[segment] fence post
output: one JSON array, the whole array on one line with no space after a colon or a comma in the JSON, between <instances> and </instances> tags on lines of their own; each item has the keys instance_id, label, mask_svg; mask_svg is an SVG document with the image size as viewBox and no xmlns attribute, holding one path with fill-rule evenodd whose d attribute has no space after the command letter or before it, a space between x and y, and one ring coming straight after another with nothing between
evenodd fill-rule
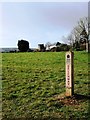
<instances>
[{"instance_id":1,"label":"fence post","mask_svg":"<svg viewBox=\"0 0 90 120\"><path fill-rule=\"evenodd\" d=\"M72 96L74 93L74 53L71 51L67 52L66 53L66 96Z\"/></svg>"}]
</instances>

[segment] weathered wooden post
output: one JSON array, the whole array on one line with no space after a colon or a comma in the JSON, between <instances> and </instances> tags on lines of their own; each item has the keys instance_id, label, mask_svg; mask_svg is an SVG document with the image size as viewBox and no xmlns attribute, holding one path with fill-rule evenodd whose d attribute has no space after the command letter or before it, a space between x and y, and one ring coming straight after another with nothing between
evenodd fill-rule
<instances>
[{"instance_id":1,"label":"weathered wooden post","mask_svg":"<svg viewBox=\"0 0 90 120\"><path fill-rule=\"evenodd\" d=\"M87 40L86 45L86 52L90 51L89 50L89 44Z\"/></svg>"},{"instance_id":2,"label":"weathered wooden post","mask_svg":"<svg viewBox=\"0 0 90 120\"><path fill-rule=\"evenodd\" d=\"M66 53L66 96L72 96L74 93L74 53L71 51L67 52Z\"/></svg>"}]
</instances>

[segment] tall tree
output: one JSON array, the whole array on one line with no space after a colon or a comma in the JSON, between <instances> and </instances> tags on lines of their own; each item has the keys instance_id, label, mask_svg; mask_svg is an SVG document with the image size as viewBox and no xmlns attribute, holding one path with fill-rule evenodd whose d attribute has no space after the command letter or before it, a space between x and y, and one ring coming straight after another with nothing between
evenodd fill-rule
<instances>
[{"instance_id":1,"label":"tall tree","mask_svg":"<svg viewBox=\"0 0 90 120\"><path fill-rule=\"evenodd\" d=\"M78 40L78 45L81 39L81 35L84 30L85 34L85 38L88 39L88 19L89 18L85 17L83 18L82 18L78 21L77 26L76 25L67 37L63 37L62 40L71 45L74 45L72 44L77 43Z\"/></svg>"},{"instance_id":2,"label":"tall tree","mask_svg":"<svg viewBox=\"0 0 90 120\"><path fill-rule=\"evenodd\" d=\"M88 36L88 18L86 16L85 18L81 18L78 23L78 25L74 28L72 33L74 34L75 40L75 41L79 41L82 33L84 31L86 35L84 36L87 38L86 36Z\"/></svg>"}]
</instances>

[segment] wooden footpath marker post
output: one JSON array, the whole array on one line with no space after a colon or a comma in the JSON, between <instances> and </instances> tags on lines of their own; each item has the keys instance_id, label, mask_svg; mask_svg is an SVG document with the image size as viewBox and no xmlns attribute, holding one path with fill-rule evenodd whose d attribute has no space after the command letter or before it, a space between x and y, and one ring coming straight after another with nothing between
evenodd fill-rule
<instances>
[{"instance_id":1,"label":"wooden footpath marker post","mask_svg":"<svg viewBox=\"0 0 90 120\"><path fill-rule=\"evenodd\" d=\"M86 52L90 51L89 50L89 44L90 43L86 42Z\"/></svg>"},{"instance_id":2,"label":"wooden footpath marker post","mask_svg":"<svg viewBox=\"0 0 90 120\"><path fill-rule=\"evenodd\" d=\"M72 96L74 93L74 53L70 51L68 52L66 52L66 96Z\"/></svg>"}]
</instances>

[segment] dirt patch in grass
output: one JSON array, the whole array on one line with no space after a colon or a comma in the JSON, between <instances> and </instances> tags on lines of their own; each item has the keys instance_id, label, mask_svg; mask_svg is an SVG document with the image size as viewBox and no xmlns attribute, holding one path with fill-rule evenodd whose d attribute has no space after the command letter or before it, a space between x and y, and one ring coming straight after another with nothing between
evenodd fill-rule
<instances>
[{"instance_id":1,"label":"dirt patch in grass","mask_svg":"<svg viewBox=\"0 0 90 120\"><path fill-rule=\"evenodd\" d=\"M55 100L59 101L61 103L66 106L70 106L71 104L71 106L80 105L82 101L83 102L87 100L90 100L90 96L83 95L77 94L72 95L74 96L66 97L65 94L63 94L61 95L55 96Z\"/></svg>"}]
</instances>

